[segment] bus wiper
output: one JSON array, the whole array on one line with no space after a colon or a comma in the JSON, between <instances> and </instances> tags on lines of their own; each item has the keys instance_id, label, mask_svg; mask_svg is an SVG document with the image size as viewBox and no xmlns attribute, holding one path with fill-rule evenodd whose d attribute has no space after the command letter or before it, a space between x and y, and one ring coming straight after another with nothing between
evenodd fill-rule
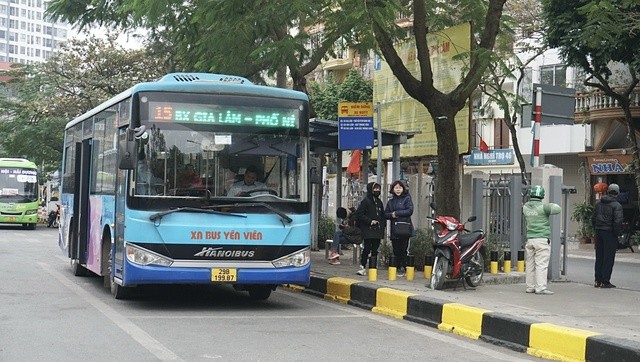
<instances>
[{"instance_id":1,"label":"bus wiper","mask_svg":"<svg viewBox=\"0 0 640 362\"><path fill-rule=\"evenodd\" d=\"M231 208L254 207L264 207L268 209L274 213L278 215L285 221L290 224L293 220L293 219L283 212L266 203L237 203L233 204L219 205L208 206L208 208Z\"/></svg>"},{"instance_id":2,"label":"bus wiper","mask_svg":"<svg viewBox=\"0 0 640 362\"><path fill-rule=\"evenodd\" d=\"M207 213L216 214L220 214L224 215L242 217L246 218L245 215L229 213L213 210L199 208L187 207L182 207L159 212L154 214L149 217L149 221L155 221L162 218L163 216L177 212L182 212L186 211L193 212Z\"/></svg>"}]
</instances>

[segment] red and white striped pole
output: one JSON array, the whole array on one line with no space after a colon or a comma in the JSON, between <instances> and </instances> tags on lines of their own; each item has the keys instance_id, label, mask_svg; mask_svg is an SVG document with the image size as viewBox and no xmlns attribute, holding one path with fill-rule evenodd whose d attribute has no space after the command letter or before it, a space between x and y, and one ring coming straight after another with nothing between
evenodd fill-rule
<instances>
[{"instance_id":1,"label":"red and white striped pole","mask_svg":"<svg viewBox=\"0 0 640 362\"><path fill-rule=\"evenodd\" d=\"M539 159L540 137L540 129L542 110L542 88L537 86L536 91L535 105L534 112L534 118L535 122L534 126L533 147L533 162L532 167L539 167Z\"/></svg>"}]
</instances>

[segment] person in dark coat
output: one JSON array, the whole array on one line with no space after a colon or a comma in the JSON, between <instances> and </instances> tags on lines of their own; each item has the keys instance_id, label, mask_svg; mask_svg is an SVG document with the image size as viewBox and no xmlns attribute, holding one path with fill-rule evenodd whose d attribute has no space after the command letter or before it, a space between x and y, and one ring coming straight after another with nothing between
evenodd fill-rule
<instances>
[{"instance_id":1,"label":"person in dark coat","mask_svg":"<svg viewBox=\"0 0 640 362\"><path fill-rule=\"evenodd\" d=\"M386 221L384 217L384 205L380 199L381 189L381 185L375 182L371 182L366 185L367 194L360 203L356 211L364 245L361 256L360 263L360 268L356 273L360 275L366 275L366 267L369 256L373 257L377 257L381 240L384 236L386 225ZM377 267L373 264L372 268Z\"/></svg>"},{"instance_id":2,"label":"person in dark coat","mask_svg":"<svg viewBox=\"0 0 640 362\"><path fill-rule=\"evenodd\" d=\"M389 192L393 197L387 202L384 214L386 219L391 220L390 238L392 243L393 253L396 259L398 271L398 276L404 276L406 272L406 258L408 251L409 240L413 232L413 227L411 219L414 208L412 200L407 188L402 181L398 180L392 183L390 187ZM409 234L403 233L397 223L402 223L409 227Z\"/></svg>"},{"instance_id":3,"label":"person in dark coat","mask_svg":"<svg viewBox=\"0 0 640 362\"><path fill-rule=\"evenodd\" d=\"M606 195L602 196L595 206L591 221L596 231L595 258L595 282L594 286L597 288L615 288L615 285L611 284L610 280L614 263L618 240L618 235L622 234L623 214L623 210L621 204L616 200L620 190L617 184L613 183L608 186Z\"/></svg>"}]
</instances>

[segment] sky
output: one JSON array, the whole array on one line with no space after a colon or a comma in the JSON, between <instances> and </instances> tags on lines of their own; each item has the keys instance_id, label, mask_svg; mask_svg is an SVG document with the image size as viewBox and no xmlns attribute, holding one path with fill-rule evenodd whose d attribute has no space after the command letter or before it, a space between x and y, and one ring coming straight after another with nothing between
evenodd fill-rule
<instances>
[{"instance_id":1,"label":"sky","mask_svg":"<svg viewBox=\"0 0 640 362\"><path fill-rule=\"evenodd\" d=\"M138 37L147 33L142 29L132 31L128 32L121 32L118 38L118 43L125 48L130 49L138 49L143 46L142 42ZM103 27L98 27L90 30L90 34L99 37L105 37L108 32L107 28ZM80 38L82 39L86 37L85 33L80 32L75 28L71 28L68 33L68 38ZM139 35L137 37L133 35Z\"/></svg>"}]
</instances>

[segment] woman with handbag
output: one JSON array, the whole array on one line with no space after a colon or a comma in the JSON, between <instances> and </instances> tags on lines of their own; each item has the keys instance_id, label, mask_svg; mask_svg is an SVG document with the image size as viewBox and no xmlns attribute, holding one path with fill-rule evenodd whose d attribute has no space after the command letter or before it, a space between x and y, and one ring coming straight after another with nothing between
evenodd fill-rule
<instances>
[{"instance_id":1,"label":"woman with handbag","mask_svg":"<svg viewBox=\"0 0 640 362\"><path fill-rule=\"evenodd\" d=\"M408 250L409 240L413 234L414 230L411 220L411 216L414 208L412 200L409 194L408 189L402 181L398 180L392 183L390 187L389 192L393 197L387 202L384 214L386 219L389 219L391 224L390 237L393 249L393 253L397 262L398 276L404 276L406 272L406 258Z\"/></svg>"}]
</instances>

